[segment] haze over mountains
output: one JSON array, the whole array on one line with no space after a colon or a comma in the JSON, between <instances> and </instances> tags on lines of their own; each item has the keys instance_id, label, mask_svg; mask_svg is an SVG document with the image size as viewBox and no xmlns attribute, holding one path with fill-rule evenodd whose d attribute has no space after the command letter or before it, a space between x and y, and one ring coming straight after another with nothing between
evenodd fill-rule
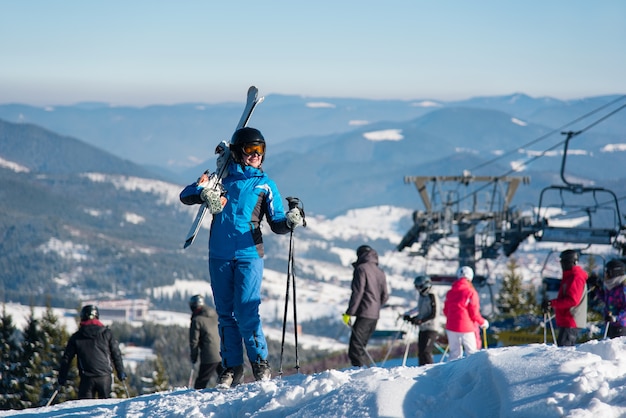
<instances>
[{"instance_id":1,"label":"haze over mountains","mask_svg":"<svg viewBox=\"0 0 626 418\"><path fill-rule=\"evenodd\" d=\"M292 195L300 197L308 210L318 214L335 215L354 207L388 204L412 207L419 203L416 192L402 182L405 175L459 175L465 170L471 170L473 175L531 175L531 185L518 190L519 201L534 203L539 190L549 184L560 183L559 172L563 147L558 145L564 138L560 131L576 131L584 129L625 103L622 96L605 96L566 101L515 94L510 96L476 98L458 102L438 102L430 100L390 101L269 95L252 116L250 124L263 132L269 145L265 169L276 181L285 196ZM214 147L220 140L229 139L243 107L243 103L203 104L187 104L138 108L109 106L100 102L50 108L14 104L0 105L0 119L13 123L33 123L61 135L78 139L126 160L142 165L158 176L179 184L188 184L207 168L214 169ZM577 178L606 182L607 187L623 187L619 167L625 152L618 145L626 143L623 128L626 124L626 112L621 111L607 118L571 141L566 173ZM511 171L547 149L547 155L534 161L521 174ZM21 156L35 159L37 153ZM598 113L580 118L600 109Z\"/></svg>"}]
</instances>

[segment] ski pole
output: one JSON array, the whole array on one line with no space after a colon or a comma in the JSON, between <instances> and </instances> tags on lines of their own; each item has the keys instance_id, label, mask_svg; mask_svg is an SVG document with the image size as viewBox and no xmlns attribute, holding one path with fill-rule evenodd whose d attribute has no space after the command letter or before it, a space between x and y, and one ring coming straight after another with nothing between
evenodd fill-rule
<instances>
[{"instance_id":1,"label":"ski pole","mask_svg":"<svg viewBox=\"0 0 626 418\"><path fill-rule=\"evenodd\" d=\"M484 328L482 328L483 340L483 346L486 351L488 349L487 338L486 329Z\"/></svg>"},{"instance_id":2,"label":"ski pole","mask_svg":"<svg viewBox=\"0 0 626 418\"><path fill-rule=\"evenodd\" d=\"M552 318L555 316L550 315L549 317L547 313L544 313L544 341L545 343L547 339L545 335L546 333L545 326L546 328L546 322L548 322L550 326L551 332L553 339L554 345L557 345L556 336L555 338L554 328L552 322Z\"/></svg>"},{"instance_id":3,"label":"ski pole","mask_svg":"<svg viewBox=\"0 0 626 418\"><path fill-rule=\"evenodd\" d=\"M609 327L609 323L611 322L607 321L606 320L605 328L604 332L603 339L607 339Z\"/></svg>"},{"instance_id":4,"label":"ski pole","mask_svg":"<svg viewBox=\"0 0 626 418\"><path fill-rule=\"evenodd\" d=\"M290 244L289 261L292 281L293 299L293 305L294 327L295 351L295 359L296 363L295 367L298 374L300 366L299 364L298 345L298 331L297 310L296 301L297 303L296 292L296 283L294 271L294 260L293 233L293 229L290 234Z\"/></svg>"},{"instance_id":5,"label":"ski pole","mask_svg":"<svg viewBox=\"0 0 626 418\"><path fill-rule=\"evenodd\" d=\"M194 371L194 367L192 364L190 375L189 377L188 388L192 388L193 380Z\"/></svg>"},{"instance_id":6,"label":"ski pole","mask_svg":"<svg viewBox=\"0 0 626 418\"><path fill-rule=\"evenodd\" d=\"M130 397L125 381L122 381L122 382L127 398L131 398Z\"/></svg>"},{"instance_id":7,"label":"ski pole","mask_svg":"<svg viewBox=\"0 0 626 418\"><path fill-rule=\"evenodd\" d=\"M408 357L408 353L410 348L411 340L411 334L413 334L413 332L411 332L408 337L403 358L402 367L406 366L407 359ZM414 327L411 331L413 331L418 328L416 327Z\"/></svg>"},{"instance_id":8,"label":"ski pole","mask_svg":"<svg viewBox=\"0 0 626 418\"><path fill-rule=\"evenodd\" d=\"M385 366L384 365L388 359L394 346L394 344L395 340L399 339L402 334L403 330L397 330L392 336L389 343L389 346L385 355L381 363L381 366Z\"/></svg>"},{"instance_id":9,"label":"ski pole","mask_svg":"<svg viewBox=\"0 0 626 418\"><path fill-rule=\"evenodd\" d=\"M553 339L554 345L557 345L557 341L555 336L554 327L552 323L552 319L550 318L549 317L549 321L551 332Z\"/></svg>"},{"instance_id":10,"label":"ski pole","mask_svg":"<svg viewBox=\"0 0 626 418\"><path fill-rule=\"evenodd\" d=\"M280 358L279 367L279 371L278 373L281 377L283 372L282 368L284 348L285 341L286 327L287 316L290 286L291 277L290 272L291 266L288 260L288 268L286 286L285 304L282 328L282 336ZM291 237L290 239L290 252L291 250ZM293 234L293 231L290 233Z\"/></svg>"},{"instance_id":11,"label":"ski pole","mask_svg":"<svg viewBox=\"0 0 626 418\"><path fill-rule=\"evenodd\" d=\"M442 363L445 359L446 355L448 354L449 348L449 344L448 344L445 349L445 351L444 351L440 360L439 363Z\"/></svg>"},{"instance_id":12,"label":"ski pole","mask_svg":"<svg viewBox=\"0 0 626 418\"><path fill-rule=\"evenodd\" d=\"M547 319L547 315L544 311L543 316L543 341L544 345L547 344L547 330L546 325Z\"/></svg>"},{"instance_id":13,"label":"ski pole","mask_svg":"<svg viewBox=\"0 0 626 418\"><path fill-rule=\"evenodd\" d=\"M289 296L289 292L290 282L293 281L293 299L294 327L295 349L296 365L295 367L298 373L300 368L298 350L298 330L297 317L296 294L296 287L294 269L294 240L293 238L294 232L291 228L290 235L288 260L287 273L287 286L285 300L285 305L283 323L281 349L279 371L279 376L282 376L282 367L284 348ZM304 210L299 199L294 197L287 197L289 211L295 208L298 208L302 217L302 223L303 227L306 227L306 222Z\"/></svg>"},{"instance_id":14,"label":"ski pole","mask_svg":"<svg viewBox=\"0 0 626 418\"><path fill-rule=\"evenodd\" d=\"M57 395L59 391L59 388L56 388L52 395L46 404L46 407L50 406L53 401Z\"/></svg>"}]
</instances>

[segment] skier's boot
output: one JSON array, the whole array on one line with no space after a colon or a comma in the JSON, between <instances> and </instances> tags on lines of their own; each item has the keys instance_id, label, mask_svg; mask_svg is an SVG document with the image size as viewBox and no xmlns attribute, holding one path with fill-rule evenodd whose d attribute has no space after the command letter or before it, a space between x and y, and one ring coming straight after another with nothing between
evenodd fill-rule
<instances>
[{"instance_id":1,"label":"skier's boot","mask_svg":"<svg viewBox=\"0 0 626 418\"><path fill-rule=\"evenodd\" d=\"M216 388L221 389L227 389L235 386L243 382L243 378L244 372L243 365L237 365L239 366L229 367L224 369L221 374L218 380L218 385L217 383Z\"/></svg>"},{"instance_id":2,"label":"skier's boot","mask_svg":"<svg viewBox=\"0 0 626 418\"><path fill-rule=\"evenodd\" d=\"M271 370L269 364L267 360L259 360L258 362L252 363L252 368L254 377L258 381L271 379Z\"/></svg>"}]
</instances>

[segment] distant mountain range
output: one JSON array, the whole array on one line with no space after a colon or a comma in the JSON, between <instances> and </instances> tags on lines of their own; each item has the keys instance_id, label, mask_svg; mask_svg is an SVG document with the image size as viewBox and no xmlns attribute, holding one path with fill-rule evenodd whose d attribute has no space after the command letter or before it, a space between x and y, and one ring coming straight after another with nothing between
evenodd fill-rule
<instances>
[{"instance_id":1,"label":"distant mountain range","mask_svg":"<svg viewBox=\"0 0 626 418\"><path fill-rule=\"evenodd\" d=\"M2 298L29 304L29 298L53 295L58 305L103 293L143 294L143 290L172 283L177 279L206 279L206 240L201 238L189 250L180 249L195 210L178 203L178 192L207 168L214 168L212 149L218 141L229 137L242 109L241 103L125 108L94 104L43 109L24 105L0 105L0 273ZM299 196L309 217L332 218L358 208L385 207L404 208L393 233L400 235L411 227L410 210L424 209L414 185L404 183L404 176L460 175L466 170L482 176L530 176L531 184L519 187L513 205L536 207L541 188L560 183L563 131L583 131L572 140L564 172L567 178L612 189L619 197L626 196L625 144L626 111L601 119L622 104L617 95L570 101L531 98L520 94L505 97L477 98L461 102L393 101L268 96L253 116L253 125L262 129L269 143L265 169L277 183L283 197ZM328 248L327 237L309 229L306 257L321 263L336 263L340 256ZM398 243L385 239L379 242L365 234L340 240L339 246L346 249L368 240L390 250ZM268 257L265 264L283 266L285 253ZM527 163L525 171L512 171L513 165ZM269 247L281 242L268 237ZM581 116L591 113L591 117L577 121Z\"/></svg>"},{"instance_id":2,"label":"distant mountain range","mask_svg":"<svg viewBox=\"0 0 626 418\"><path fill-rule=\"evenodd\" d=\"M581 131L624 103L623 96L605 96L566 101L515 94L509 96L476 98L455 102L425 100L405 101L387 101L271 95L260 105L251 120L251 125L260 128L268 141L268 154L265 169L276 181L282 193L300 197L308 209L318 214L335 215L351 208L383 204L414 207L417 195L403 183L404 176L425 175L457 175L468 169L475 175L502 175L511 171L512 164L523 163L542 151L551 150L546 156L535 160L522 174L531 176L531 185L518 191L519 201L535 203L538 192L547 185L561 182L559 175L562 146L555 145L564 140L561 131ZM100 102L44 108L16 104L0 106L0 119L17 124L31 123L90 144L128 161L141 165L155 177L179 184L191 183L206 168L214 169L214 147L221 139L229 139L242 108L241 103L205 104L187 104L138 108L109 106ZM625 144L626 110L605 119L571 142L570 149L580 151L568 157L566 171L568 175L620 188L619 193L625 192L620 167L625 155L622 148L606 148L611 144Z\"/></svg>"},{"instance_id":3,"label":"distant mountain range","mask_svg":"<svg viewBox=\"0 0 626 418\"><path fill-rule=\"evenodd\" d=\"M85 103L72 106L38 107L19 104L0 104L0 119L14 123L33 123L60 134L77 138L120 157L144 165L158 166L176 172L195 165L211 157L216 144L223 139L229 139L241 113L245 96L243 91L241 103L158 105L143 107L113 107L104 103ZM468 100L448 102L425 100L403 101L269 95L255 113L250 124L262 130L271 146L299 138L335 136L380 122L408 122L440 110L458 109L495 110L522 121L550 129L558 128L620 97L616 96L605 96L566 101L547 98L532 98L520 93L507 96L473 98ZM453 112L445 112L428 120L429 126L419 124L420 129L433 132L450 143L471 147L480 140L475 129L485 123L479 113L466 113L455 118ZM622 134L626 115L618 114L594 128L595 134ZM503 141L514 140L498 130L502 126L492 126L489 131ZM526 135L520 134L526 143L534 138L532 130ZM593 117L580 125L592 122ZM579 129L574 126L567 129Z\"/></svg>"}]
</instances>

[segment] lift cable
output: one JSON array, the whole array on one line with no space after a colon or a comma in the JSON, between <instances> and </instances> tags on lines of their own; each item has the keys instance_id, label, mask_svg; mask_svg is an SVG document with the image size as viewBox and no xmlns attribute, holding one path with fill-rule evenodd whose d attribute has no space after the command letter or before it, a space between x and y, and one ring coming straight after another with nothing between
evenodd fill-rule
<instances>
[{"instance_id":1,"label":"lift cable","mask_svg":"<svg viewBox=\"0 0 626 418\"><path fill-rule=\"evenodd\" d=\"M556 133L560 132L567 127L584 119L626 98L626 94L612 101L591 111L586 114L579 117L574 120L567 123L558 128L555 129L515 149L502 154L490 160L473 167L469 172L473 172L477 170L493 163L520 150L530 146L551 136ZM596 124L591 124L587 129L594 125ZM617 110L620 111L623 106ZM603 120L602 118L598 123Z\"/></svg>"},{"instance_id":2,"label":"lift cable","mask_svg":"<svg viewBox=\"0 0 626 418\"><path fill-rule=\"evenodd\" d=\"M573 135L577 135L584 132L593 127L612 116L618 112L626 108L626 104L625 104L594 122L577 132L573 133ZM549 152L563 145L567 140L567 139L559 142L550 147L539 154L528 159L523 165L527 165L544 156ZM484 185L476 189L473 193L478 193L486 188L496 180L488 182ZM511 169L498 177L504 177L517 171L516 169ZM456 204L467 198L468 197L464 197L452 203Z\"/></svg>"}]
</instances>

